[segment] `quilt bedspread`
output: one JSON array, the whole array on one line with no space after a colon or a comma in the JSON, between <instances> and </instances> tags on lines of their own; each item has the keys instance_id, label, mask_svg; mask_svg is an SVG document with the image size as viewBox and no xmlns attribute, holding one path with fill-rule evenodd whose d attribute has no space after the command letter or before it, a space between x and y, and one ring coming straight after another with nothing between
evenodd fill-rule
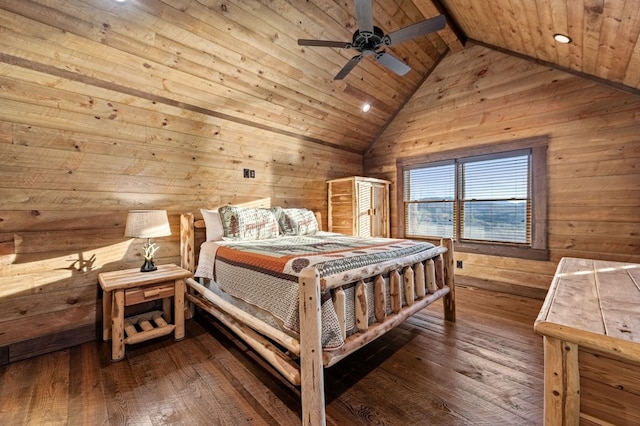
<instances>
[{"instance_id":1,"label":"quilt bedspread","mask_svg":"<svg viewBox=\"0 0 640 426\"><path fill-rule=\"evenodd\" d=\"M306 266L314 266L322 277L356 270L369 265L434 249L432 244L410 240L381 238L363 238L322 232L315 235L282 237L275 239L252 241L224 241L202 244L198 271L196 275L214 279L221 290L269 312L281 321L285 328L295 333L299 332L298 299L298 276ZM339 325L332 303L322 303L322 334L323 346L327 349L339 347L343 342ZM331 298L330 291L322 295L323 302ZM347 301L352 292L347 289ZM371 293L369 300L373 300L371 288L367 288ZM355 328L354 319L350 327Z\"/></svg>"}]
</instances>

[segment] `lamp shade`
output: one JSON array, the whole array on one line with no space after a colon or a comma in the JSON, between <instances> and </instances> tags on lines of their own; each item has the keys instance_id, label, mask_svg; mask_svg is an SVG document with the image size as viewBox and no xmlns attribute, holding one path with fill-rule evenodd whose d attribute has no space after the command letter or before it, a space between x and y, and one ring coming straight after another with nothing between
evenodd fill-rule
<instances>
[{"instance_id":1,"label":"lamp shade","mask_svg":"<svg viewBox=\"0 0 640 426\"><path fill-rule=\"evenodd\" d=\"M171 233L166 210L132 210L128 212L125 230L125 237L144 238L151 238L162 237L171 235Z\"/></svg>"}]
</instances>

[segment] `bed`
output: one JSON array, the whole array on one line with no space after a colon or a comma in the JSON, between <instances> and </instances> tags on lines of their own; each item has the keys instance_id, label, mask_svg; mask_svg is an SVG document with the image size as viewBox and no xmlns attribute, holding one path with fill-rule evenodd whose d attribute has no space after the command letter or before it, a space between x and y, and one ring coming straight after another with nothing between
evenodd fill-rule
<instances>
[{"instance_id":1,"label":"bed","mask_svg":"<svg viewBox=\"0 0 640 426\"><path fill-rule=\"evenodd\" d=\"M407 318L442 297L445 320L455 321L453 242L449 239L440 240L437 244L399 239L365 239L320 231L315 214L305 209L267 209L224 206L217 211L201 209L202 219L196 220L193 212L183 213L180 222L181 266L193 272L195 277L187 280L187 317L193 316L196 307L214 316L256 351L293 385L300 387L302 406L302 423L306 425L325 425L323 368L329 367L395 327Z\"/></svg>"}]
</instances>

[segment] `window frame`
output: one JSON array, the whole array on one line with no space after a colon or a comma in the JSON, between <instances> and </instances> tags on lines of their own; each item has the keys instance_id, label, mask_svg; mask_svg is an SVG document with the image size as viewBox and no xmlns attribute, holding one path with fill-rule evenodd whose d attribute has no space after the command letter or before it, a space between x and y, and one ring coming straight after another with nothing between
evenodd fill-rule
<instances>
[{"instance_id":1,"label":"window frame","mask_svg":"<svg viewBox=\"0 0 640 426\"><path fill-rule=\"evenodd\" d=\"M517 244L494 242L454 241L454 249L463 252L539 260L549 260L549 251L547 245L547 232L548 228L547 217L547 158L548 136L540 136L531 138L519 139L497 144L468 148L463 148L427 154L421 156L400 158L396 161L397 171L397 186L396 197L397 213L396 217L398 234L405 238L404 169L414 168L423 165L489 155L499 155L510 152L527 150L531 151L531 197L532 201L531 220L531 246L524 246Z\"/></svg>"}]
</instances>

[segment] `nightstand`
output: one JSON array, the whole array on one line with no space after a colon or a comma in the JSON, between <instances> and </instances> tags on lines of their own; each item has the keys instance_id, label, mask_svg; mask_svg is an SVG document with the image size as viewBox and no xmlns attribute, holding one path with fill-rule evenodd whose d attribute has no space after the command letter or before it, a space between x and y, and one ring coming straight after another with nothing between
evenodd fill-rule
<instances>
[{"instance_id":1,"label":"nightstand","mask_svg":"<svg viewBox=\"0 0 640 426\"><path fill-rule=\"evenodd\" d=\"M140 272L140 268L108 272L98 274L98 280L104 292L103 299L103 341L112 340L112 361L121 360L125 355L125 344L133 344L169 334L174 332L174 339L179 340L185 337L184 318L185 278L192 277L192 273L173 264L158 265L157 271L147 272ZM163 312L156 311L125 318L124 315L125 307L159 299L163 300ZM171 324L170 297L174 298L174 320Z\"/></svg>"}]
</instances>

